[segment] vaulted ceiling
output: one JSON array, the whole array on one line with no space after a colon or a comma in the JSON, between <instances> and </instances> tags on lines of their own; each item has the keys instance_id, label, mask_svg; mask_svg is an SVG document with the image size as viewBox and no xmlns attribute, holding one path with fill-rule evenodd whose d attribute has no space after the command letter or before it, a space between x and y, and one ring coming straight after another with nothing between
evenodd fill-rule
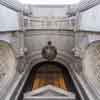
<instances>
[{"instance_id":1,"label":"vaulted ceiling","mask_svg":"<svg viewBox=\"0 0 100 100\"><path fill-rule=\"evenodd\" d=\"M81 12L90 8L96 5L100 4L100 0L81 0L79 4L75 5L71 5L70 8L72 13L73 11L75 13L77 11Z\"/></svg>"},{"instance_id":2,"label":"vaulted ceiling","mask_svg":"<svg viewBox=\"0 0 100 100\"><path fill-rule=\"evenodd\" d=\"M73 13L74 12L75 14L76 11L80 11L80 12L88 9L98 4L100 4L100 0L81 0L79 4L71 5L70 6L70 12ZM18 1L20 0L0 0L0 4L2 4L13 9L17 11L21 11L23 8L22 4ZM66 0L66 1L67 1L68 0ZM27 11L26 10L26 12L27 12Z\"/></svg>"}]
</instances>

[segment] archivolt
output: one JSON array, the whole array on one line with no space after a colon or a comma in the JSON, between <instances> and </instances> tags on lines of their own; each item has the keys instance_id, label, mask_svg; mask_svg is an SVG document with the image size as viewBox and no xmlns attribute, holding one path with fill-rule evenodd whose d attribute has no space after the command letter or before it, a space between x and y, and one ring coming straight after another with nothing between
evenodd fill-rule
<instances>
[{"instance_id":1,"label":"archivolt","mask_svg":"<svg viewBox=\"0 0 100 100\"><path fill-rule=\"evenodd\" d=\"M75 58L74 57L73 55L67 52L62 51L58 51L58 54L55 60L53 60L64 65L67 67L68 67L70 63L74 63ZM37 64L42 62L46 61L46 60L42 58L41 53L41 51L37 51L32 53L31 53L29 57L29 62L31 67L32 67Z\"/></svg>"}]
</instances>

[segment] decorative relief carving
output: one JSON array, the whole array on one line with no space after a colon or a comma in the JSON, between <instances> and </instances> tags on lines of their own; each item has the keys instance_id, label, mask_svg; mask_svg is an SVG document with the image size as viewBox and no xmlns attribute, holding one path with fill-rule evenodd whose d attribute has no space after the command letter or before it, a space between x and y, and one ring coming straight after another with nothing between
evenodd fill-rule
<instances>
[{"instance_id":1,"label":"decorative relief carving","mask_svg":"<svg viewBox=\"0 0 100 100\"><path fill-rule=\"evenodd\" d=\"M26 23L25 26L26 29L66 29L64 30L69 29L73 29L74 25L74 21L75 23L77 19L74 17L70 18L64 17L28 17L26 18L25 16L24 20L25 22L23 23Z\"/></svg>"},{"instance_id":2,"label":"decorative relief carving","mask_svg":"<svg viewBox=\"0 0 100 100\"><path fill-rule=\"evenodd\" d=\"M98 41L93 43L87 48L87 49L84 56L83 61L83 72L88 79L92 81L95 81L96 86L99 87L100 87L100 41Z\"/></svg>"},{"instance_id":3,"label":"decorative relief carving","mask_svg":"<svg viewBox=\"0 0 100 100\"><path fill-rule=\"evenodd\" d=\"M4 91L7 87L7 85L8 87L10 83L13 79L15 75L16 71L16 66L17 62L16 64L16 59L13 51L9 44L5 42L1 41L0 42L0 92L1 94L3 89Z\"/></svg>"},{"instance_id":4,"label":"decorative relief carving","mask_svg":"<svg viewBox=\"0 0 100 100\"><path fill-rule=\"evenodd\" d=\"M57 50L56 47L53 46L51 41L48 41L48 45L46 46L42 49L42 53L41 53L43 57L44 58L50 61L55 59L57 54Z\"/></svg>"}]
</instances>

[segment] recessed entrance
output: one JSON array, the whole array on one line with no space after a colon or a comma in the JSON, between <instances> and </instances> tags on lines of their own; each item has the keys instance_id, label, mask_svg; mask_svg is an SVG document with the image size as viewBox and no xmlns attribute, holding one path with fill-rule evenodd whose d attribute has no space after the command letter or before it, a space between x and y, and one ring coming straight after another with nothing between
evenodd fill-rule
<instances>
[{"instance_id":1,"label":"recessed entrance","mask_svg":"<svg viewBox=\"0 0 100 100\"><path fill-rule=\"evenodd\" d=\"M32 90L34 90L38 88L42 87L46 85L52 85L60 88L66 90L68 90L68 86L69 88L68 84L65 84L64 74L63 71L58 65L51 63L47 64L49 63L44 63L46 64L41 65L37 70L35 73L35 77L33 73L34 80L33 78L33 85Z\"/></svg>"},{"instance_id":2,"label":"recessed entrance","mask_svg":"<svg viewBox=\"0 0 100 100\"><path fill-rule=\"evenodd\" d=\"M76 95L76 99L79 100L81 100L80 97L79 93L76 88L76 86L75 86L71 77L66 67L61 64L60 64L56 62L42 62L44 63L40 63L33 67L32 71L31 71L29 76L23 88L23 91L22 91L20 96L18 100L22 100L24 93L26 93L30 91L34 91L46 86L50 85L58 88L63 90L67 92L71 92L75 94Z\"/></svg>"}]
</instances>

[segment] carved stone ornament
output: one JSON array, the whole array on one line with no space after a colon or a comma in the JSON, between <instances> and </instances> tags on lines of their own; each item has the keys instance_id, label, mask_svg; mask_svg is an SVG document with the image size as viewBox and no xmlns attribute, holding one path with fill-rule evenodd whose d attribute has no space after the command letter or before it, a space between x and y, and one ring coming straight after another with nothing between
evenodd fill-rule
<instances>
[{"instance_id":1,"label":"carved stone ornament","mask_svg":"<svg viewBox=\"0 0 100 100\"><path fill-rule=\"evenodd\" d=\"M46 46L42 49L42 53L41 53L43 58L48 60L51 61L55 59L57 55L57 51L56 47L53 46L51 41L48 41L48 45Z\"/></svg>"},{"instance_id":2,"label":"carved stone ornament","mask_svg":"<svg viewBox=\"0 0 100 100\"><path fill-rule=\"evenodd\" d=\"M16 58L14 54L13 50L9 44L5 42L0 40L0 94L3 93L3 92L9 85L12 81L16 73L16 67L17 63Z\"/></svg>"}]
</instances>

